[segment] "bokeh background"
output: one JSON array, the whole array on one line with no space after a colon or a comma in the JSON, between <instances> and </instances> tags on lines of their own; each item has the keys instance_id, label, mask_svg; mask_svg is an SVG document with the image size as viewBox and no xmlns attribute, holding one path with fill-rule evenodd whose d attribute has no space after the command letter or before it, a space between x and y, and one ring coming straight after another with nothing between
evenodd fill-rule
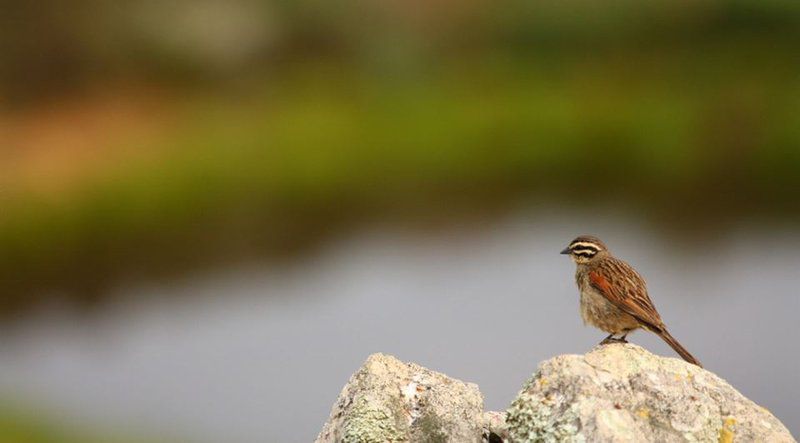
<instances>
[{"instance_id":1,"label":"bokeh background","mask_svg":"<svg viewBox=\"0 0 800 443\"><path fill-rule=\"evenodd\" d=\"M518 0L294 1L216 0L174 1L49 0L38 2L4 2L0 15L0 440L12 442L309 442L316 436L344 382L370 353L383 351L481 385L489 409L504 409L541 360L561 353L584 353L605 335L580 324L572 264L557 252L578 233L596 233L648 278L651 294L674 335L711 369L775 414L796 434L800 431L798 254L800 243L800 4L790 0L680 1ZM674 354L656 338L640 332L632 340L660 354Z\"/></svg>"}]
</instances>

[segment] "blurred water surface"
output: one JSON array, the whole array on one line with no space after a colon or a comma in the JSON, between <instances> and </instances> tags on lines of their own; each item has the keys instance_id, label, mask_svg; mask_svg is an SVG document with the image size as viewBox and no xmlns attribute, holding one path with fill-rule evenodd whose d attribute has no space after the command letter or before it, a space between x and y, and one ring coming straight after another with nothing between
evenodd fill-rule
<instances>
[{"instance_id":1,"label":"blurred water surface","mask_svg":"<svg viewBox=\"0 0 800 443\"><path fill-rule=\"evenodd\" d=\"M605 334L581 325L573 279L574 265L557 253L576 233L591 232L601 235L618 255L634 263L648 280L651 295L674 335L707 365L753 400L774 412L795 434L800 428L797 343L799 301L796 292L799 238L793 230L759 224L757 229L743 225L705 239L678 243L619 212L599 217L594 213L545 207L527 210L483 228L453 226L427 233L377 227L331 243L298 263L277 268L252 265L166 284L129 287L117 292L114 302L88 320L60 306L45 310L3 334L0 343L0 387L4 394L36 399L64 421L139 430L201 442L311 441L323 423L341 387L371 352L385 352L480 385L489 409L504 409L541 360L558 354L587 352ZM657 337L639 332L632 340L659 354L675 356Z\"/></svg>"}]
</instances>

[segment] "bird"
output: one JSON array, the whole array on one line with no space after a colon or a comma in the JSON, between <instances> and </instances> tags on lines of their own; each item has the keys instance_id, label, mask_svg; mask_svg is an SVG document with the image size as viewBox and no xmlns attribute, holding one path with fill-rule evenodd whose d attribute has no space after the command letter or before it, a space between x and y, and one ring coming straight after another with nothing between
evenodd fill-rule
<instances>
[{"instance_id":1,"label":"bird","mask_svg":"<svg viewBox=\"0 0 800 443\"><path fill-rule=\"evenodd\" d=\"M627 343L626 336L637 329L641 328L654 333L662 339L686 361L702 368L701 363L678 342L668 331L649 296L644 278L629 264L613 256L607 247L599 238L589 235L581 235L571 241L561 254L569 255L576 265L576 281L580 294L580 311L584 322L610 334L599 344L620 343Z\"/></svg>"}]
</instances>

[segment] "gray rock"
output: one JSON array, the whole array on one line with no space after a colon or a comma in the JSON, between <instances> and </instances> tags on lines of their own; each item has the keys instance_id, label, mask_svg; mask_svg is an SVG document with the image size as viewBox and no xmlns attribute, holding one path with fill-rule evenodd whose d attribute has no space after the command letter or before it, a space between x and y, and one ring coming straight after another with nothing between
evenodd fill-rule
<instances>
[{"instance_id":1,"label":"gray rock","mask_svg":"<svg viewBox=\"0 0 800 443\"><path fill-rule=\"evenodd\" d=\"M726 382L709 371L673 358L658 357L635 345L612 344L598 347L585 355L562 355L543 362L508 409L507 423L510 440L514 442L632 442L795 442L788 430L770 412L747 399Z\"/></svg>"},{"instance_id":2,"label":"gray rock","mask_svg":"<svg viewBox=\"0 0 800 443\"><path fill-rule=\"evenodd\" d=\"M482 418L481 425L483 429L483 438L484 442L493 443L507 442L509 439L508 431L506 423L506 412L487 411L483 413Z\"/></svg>"},{"instance_id":3,"label":"gray rock","mask_svg":"<svg viewBox=\"0 0 800 443\"><path fill-rule=\"evenodd\" d=\"M330 417L317 438L318 443L340 442L377 443L406 441L411 442L482 442L485 426L498 425L502 420L502 415L492 414L483 415L483 399L477 385L456 380L412 363L404 363L393 357L381 354L373 354L351 378L342 391L332 410Z\"/></svg>"}]
</instances>

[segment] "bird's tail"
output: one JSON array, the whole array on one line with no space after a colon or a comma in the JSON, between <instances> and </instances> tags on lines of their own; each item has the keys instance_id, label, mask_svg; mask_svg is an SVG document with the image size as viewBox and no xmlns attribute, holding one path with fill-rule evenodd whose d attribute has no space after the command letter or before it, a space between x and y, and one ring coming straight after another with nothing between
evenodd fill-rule
<instances>
[{"instance_id":1,"label":"bird's tail","mask_svg":"<svg viewBox=\"0 0 800 443\"><path fill-rule=\"evenodd\" d=\"M662 329L662 330L656 333L686 361L702 368L702 364L693 356L673 337L669 333L666 329Z\"/></svg>"}]
</instances>

